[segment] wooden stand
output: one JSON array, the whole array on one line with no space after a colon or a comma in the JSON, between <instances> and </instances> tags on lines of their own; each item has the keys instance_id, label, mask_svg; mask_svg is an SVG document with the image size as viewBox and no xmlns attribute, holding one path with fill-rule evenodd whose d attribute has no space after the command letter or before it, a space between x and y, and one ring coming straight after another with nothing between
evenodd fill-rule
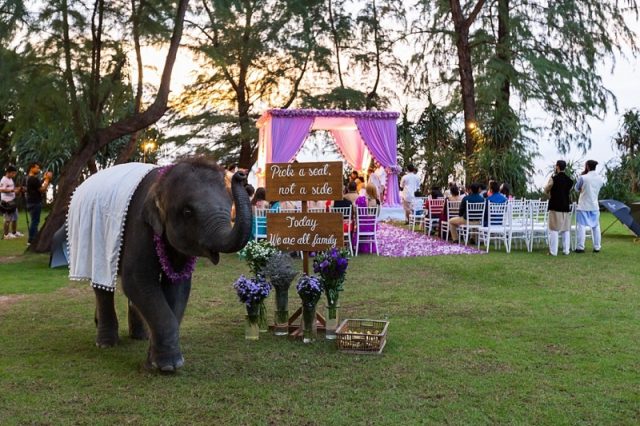
<instances>
[{"instance_id":1,"label":"wooden stand","mask_svg":"<svg viewBox=\"0 0 640 426\"><path fill-rule=\"evenodd\" d=\"M303 335L303 322L301 317L302 313L302 307L299 307L291 316L288 321L289 331L289 337L293 339L302 339ZM318 333L326 333L326 321L324 317L316 311L316 324ZM309 275L309 251L302 251L303 273ZM302 213L307 212L307 201L302 201ZM296 324L298 318L300 318L299 323Z\"/></svg>"}]
</instances>

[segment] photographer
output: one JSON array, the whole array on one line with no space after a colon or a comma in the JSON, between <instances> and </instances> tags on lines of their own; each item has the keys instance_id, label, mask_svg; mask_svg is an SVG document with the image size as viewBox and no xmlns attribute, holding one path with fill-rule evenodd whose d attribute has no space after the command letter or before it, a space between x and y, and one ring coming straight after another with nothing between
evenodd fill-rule
<instances>
[{"instance_id":1,"label":"photographer","mask_svg":"<svg viewBox=\"0 0 640 426\"><path fill-rule=\"evenodd\" d=\"M2 211L4 219L4 228L3 239L15 239L23 236L23 234L17 231L17 225L18 213L16 201L16 194L20 193L20 188L16 188L14 180L18 170L13 166L9 165L6 169L4 175L0 181L0 210Z\"/></svg>"},{"instance_id":2,"label":"photographer","mask_svg":"<svg viewBox=\"0 0 640 426\"><path fill-rule=\"evenodd\" d=\"M43 196L46 192L48 188L53 175L49 170L44 175L43 181L39 177L41 167L39 163L35 162L30 164L26 185L26 204L30 219L30 223L28 233L28 244L32 243L38 231L42 207Z\"/></svg>"},{"instance_id":3,"label":"photographer","mask_svg":"<svg viewBox=\"0 0 640 426\"><path fill-rule=\"evenodd\" d=\"M559 239L559 234L562 234L563 248L563 255L569 255L570 251L571 208L570 193L574 183L572 179L565 173L566 167L566 162L562 160L558 160L555 165L554 173L543 189L550 195L548 207L549 213L548 219L549 235L549 254L553 256L557 256Z\"/></svg>"}]
</instances>

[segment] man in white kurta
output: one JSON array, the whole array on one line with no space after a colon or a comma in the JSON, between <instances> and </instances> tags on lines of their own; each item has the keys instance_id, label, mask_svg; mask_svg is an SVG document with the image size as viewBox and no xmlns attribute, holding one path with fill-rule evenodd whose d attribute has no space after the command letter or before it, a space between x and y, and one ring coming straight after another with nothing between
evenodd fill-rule
<instances>
[{"instance_id":1,"label":"man in white kurta","mask_svg":"<svg viewBox=\"0 0 640 426\"><path fill-rule=\"evenodd\" d=\"M375 175L377 176L377 180L380 182L380 186L378 195L380 200L384 202L386 198L386 193L385 195L387 180L387 174L385 169L380 163L376 162L376 166Z\"/></svg>"},{"instance_id":2,"label":"man in white kurta","mask_svg":"<svg viewBox=\"0 0 640 426\"><path fill-rule=\"evenodd\" d=\"M413 205L415 198L415 192L419 190L421 181L417 174L417 169L411 163L407 167L407 173L402 178L400 182L400 186L402 190L401 194L403 202L403 207L405 212L406 222L408 225L410 215L413 209Z\"/></svg>"},{"instance_id":3,"label":"man in white kurta","mask_svg":"<svg viewBox=\"0 0 640 426\"><path fill-rule=\"evenodd\" d=\"M593 246L593 251L597 253L601 250L601 234L599 222L599 207L598 198L599 192L604 183L603 179L596 173L597 162L593 160L588 160L585 165L585 170L578 180L575 187L580 193L576 212L577 238L576 253L584 253L585 247L586 227L590 227L592 232Z\"/></svg>"}]
</instances>

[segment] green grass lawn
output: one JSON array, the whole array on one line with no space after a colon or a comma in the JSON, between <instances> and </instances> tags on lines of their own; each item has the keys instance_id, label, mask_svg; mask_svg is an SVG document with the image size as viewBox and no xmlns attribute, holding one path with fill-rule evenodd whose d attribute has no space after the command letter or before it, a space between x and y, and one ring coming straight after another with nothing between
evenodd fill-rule
<instances>
[{"instance_id":1,"label":"green grass lawn","mask_svg":"<svg viewBox=\"0 0 640 426\"><path fill-rule=\"evenodd\" d=\"M405 258L361 256L352 260L341 301L343 318L390 318L388 342L382 356L341 354L332 343L322 340L309 345L266 334L256 342L244 341L244 310L230 286L240 273L248 273L248 267L234 255L222 256L219 266L201 261L196 271L191 300L181 330L185 365L178 374L167 376L143 370L147 344L126 338L126 300L121 293L117 299L122 341L116 348L99 350L94 346L93 293L87 283L67 281L65 270L48 270L46 255L22 255L24 243L0 241L0 333L0 424L271 424L275 425L430 424L638 424L640 420L640 246L619 223L605 234L601 252L550 258L542 247L531 253L515 250L510 254L493 250L487 255ZM612 220L611 214L601 215L605 228ZM291 288L291 305L299 300Z\"/></svg>"}]
</instances>

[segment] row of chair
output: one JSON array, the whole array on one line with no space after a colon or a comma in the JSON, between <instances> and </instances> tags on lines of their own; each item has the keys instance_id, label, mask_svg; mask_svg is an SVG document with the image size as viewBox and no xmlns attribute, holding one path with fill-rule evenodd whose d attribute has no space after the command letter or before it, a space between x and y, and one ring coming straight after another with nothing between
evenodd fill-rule
<instances>
[{"instance_id":1,"label":"row of chair","mask_svg":"<svg viewBox=\"0 0 640 426\"><path fill-rule=\"evenodd\" d=\"M378 254L377 229L377 219L379 215L379 207L357 207L349 206L347 207L331 207L328 212L340 213L343 218L343 232L345 244L351 255L358 255L359 249L361 245L368 245L371 253L375 250ZM255 241L267 238L267 213L300 213L302 209L266 209L254 208L253 233ZM307 210L310 213L324 213L328 211L320 208L312 208Z\"/></svg>"},{"instance_id":2,"label":"row of chair","mask_svg":"<svg viewBox=\"0 0 640 426\"><path fill-rule=\"evenodd\" d=\"M485 244L488 252L491 240L505 244L506 252L510 252L513 241L523 242L530 253L536 244L547 244L548 238L548 201L519 199L512 199L505 203L467 203L467 217L465 223L459 227L459 242L467 244L471 236L475 236L478 247L481 243ZM431 234L433 229L439 224L441 238L447 240L450 232L450 219L458 216L461 202L442 199L430 199L422 201L416 201L413 212L410 216L410 224L413 230L422 226L425 233ZM576 203L572 203L571 208L571 235L572 247L575 251L577 240L577 227L575 221ZM445 220L440 220L443 209L446 209Z\"/></svg>"}]
</instances>

